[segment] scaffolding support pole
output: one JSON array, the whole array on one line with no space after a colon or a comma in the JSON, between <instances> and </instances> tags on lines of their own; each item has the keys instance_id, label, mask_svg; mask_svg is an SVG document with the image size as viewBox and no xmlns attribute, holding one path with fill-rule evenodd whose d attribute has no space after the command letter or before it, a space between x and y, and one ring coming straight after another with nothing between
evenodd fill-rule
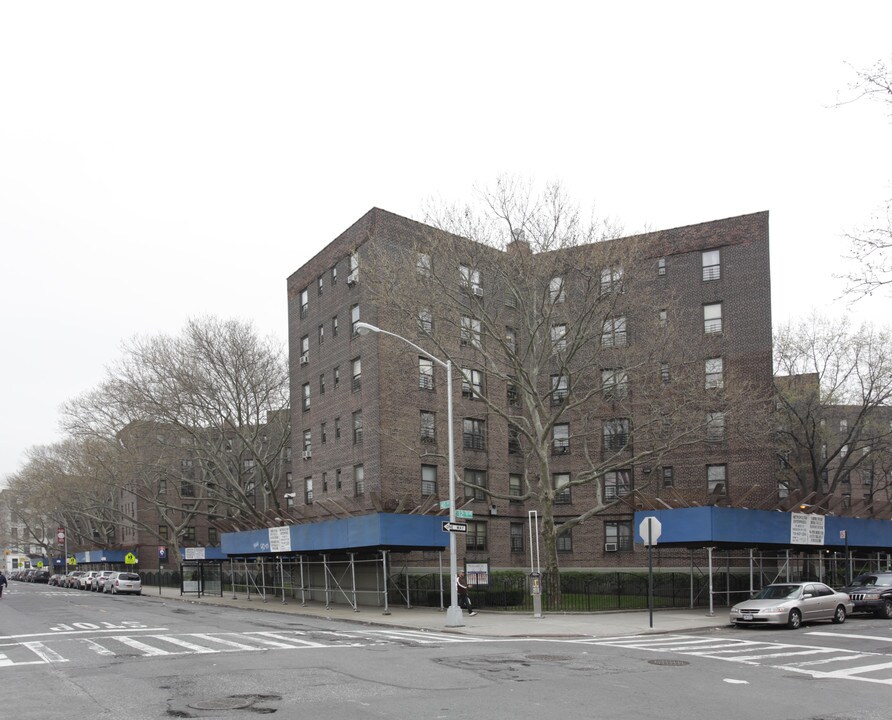
<instances>
[{"instance_id":1,"label":"scaffolding support pole","mask_svg":"<svg viewBox=\"0 0 892 720\"><path fill-rule=\"evenodd\" d=\"M355 555L353 552L349 553L350 561L351 572L352 582L352 592L353 604L354 612L359 612L358 605L356 585L356 581L355 564L354 559Z\"/></svg>"},{"instance_id":2,"label":"scaffolding support pole","mask_svg":"<svg viewBox=\"0 0 892 720\"><path fill-rule=\"evenodd\" d=\"M383 594L384 602L384 615L390 615L390 612L388 602L388 584L387 580L388 576L387 561L387 550L382 550L382 563L384 586Z\"/></svg>"},{"instance_id":3,"label":"scaffolding support pole","mask_svg":"<svg viewBox=\"0 0 892 720\"><path fill-rule=\"evenodd\" d=\"M708 557L708 562L709 578L708 582L709 590L709 611L707 615L710 617L714 617L715 613L713 603L713 591L714 587L713 582L713 557L712 553L713 549L712 547L707 547Z\"/></svg>"},{"instance_id":4,"label":"scaffolding support pole","mask_svg":"<svg viewBox=\"0 0 892 720\"><path fill-rule=\"evenodd\" d=\"M281 554L278 558L279 562L279 569L282 588L282 601L281 601L283 605L287 604L286 600L285 589L285 585L284 566Z\"/></svg>"}]
</instances>

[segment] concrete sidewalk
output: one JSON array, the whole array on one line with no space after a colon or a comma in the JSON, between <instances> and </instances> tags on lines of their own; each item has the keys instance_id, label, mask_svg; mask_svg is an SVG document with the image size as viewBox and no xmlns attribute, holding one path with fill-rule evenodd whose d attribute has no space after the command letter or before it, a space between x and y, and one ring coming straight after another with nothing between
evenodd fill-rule
<instances>
[{"instance_id":1,"label":"concrete sidewalk","mask_svg":"<svg viewBox=\"0 0 892 720\"><path fill-rule=\"evenodd\" d=\"M706 608L658 610L653 612L653 628L648 610L589 613L544 613L540 619L529 613L480 610L473 618L463 612L463 627L446 628L446 613L438 608L391 606L387 615L382 608L362 606L356 612L348 605L333 605L327 608L323 603L312 602L302 605L298 599L289 599L283 604L281 597L263 599L254 593L249 600L244 593L238 593L235 600L231 593L220 597L181 595L178 589L162 588L159 596L158 587L144 586L143 597L164 601L177 601L352 622L433 632L447 632L492 637L606 637L648 633L700 632L729 626L727 608L716 608L714 616L709 616Z\"/></svg>"}]
</instances>

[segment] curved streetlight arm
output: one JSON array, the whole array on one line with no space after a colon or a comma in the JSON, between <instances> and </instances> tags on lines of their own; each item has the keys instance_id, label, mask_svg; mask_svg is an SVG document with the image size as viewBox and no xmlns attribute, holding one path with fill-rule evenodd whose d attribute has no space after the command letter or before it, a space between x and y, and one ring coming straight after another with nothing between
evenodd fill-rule
<instances>
[{"instance_id":1,"label":"curved streetlight arm","mask_svg":"<svg viewBox=\"0 0 892 720\"><path fill-rule=\"evenodd\" d=\"M404 342L432 361L445 368L447 379L447 403L449 490L449 516L450 524L454 524L456 519L456 498L453 403L452 392L452 364L450 360L443 361L427 352L417 345L404 337L365 322L356 322L355 327L357 333L362 334L373 332L391 336ZM461 609L458 605L457 588L457 560L456 537L455 532L449 532L450 570L450 605L447 609L446 627L458 627L463 625Z\"/></svg>"}]
</instances>

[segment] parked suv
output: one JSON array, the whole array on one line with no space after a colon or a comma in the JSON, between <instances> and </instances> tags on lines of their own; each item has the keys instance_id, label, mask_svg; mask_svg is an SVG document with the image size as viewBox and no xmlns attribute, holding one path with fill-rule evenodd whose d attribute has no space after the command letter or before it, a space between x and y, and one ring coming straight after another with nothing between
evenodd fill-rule
<instances>
[{"instance_id":1,"label":"parked suv","mask_svg":"<svg viewBox=\"0 0 892 720\"><path fill-rule=\"evenodd\" d=\"M850 596L854 603L854 612L870 612L881 618L892 619L892 572L860 574L853 580L851 585L842 590Z\"/></svg>"},{"instance_id":2,"label":"parked suv","mask_svg":"<svg viewBox=\"0 0 892 720\"><path fill-rule=\"evenodd\" d=\"M92 579L99 574L99 571L92 570L88 571L78 579L78 588L81 590L86 590L91 589Z\"/></svg>"}]
</instances>

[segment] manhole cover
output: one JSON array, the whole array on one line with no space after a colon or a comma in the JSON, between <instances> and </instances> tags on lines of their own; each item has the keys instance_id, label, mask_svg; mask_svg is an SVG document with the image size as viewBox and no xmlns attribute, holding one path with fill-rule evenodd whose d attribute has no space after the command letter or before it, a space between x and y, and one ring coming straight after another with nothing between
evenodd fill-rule
<instances>
[{"instance_id":1,"label":"manhole cover","mask_svg":"<svg viewBox=\"0 0 892 720\"><path fill-rule=\"evenodd\" d=\"M200 710L226 710L243 709L249 707L253 701L241 698L225 698L217 700L207 700L190 703L187 707Z\"/></svg>"},{"instance_id":2,"label":"manhole cover","mask_svg":"<svg viewBox=\"0 0 892 720\"><path fill-rule=\"evenodd\" d=\"M649 660L649 664L660 666L686 666L690 664L689 662L681 660L661 659L657 659L655 660Z\"/></svg>"},{"instance_id":3,"label":"manhole cover","mask_svg":"<svg viewBox=\"0 0 892 720\"><path fill-rule=\"evenodd\" d=\"M567 661L573 658L569 656L538 654L531 654L526 656L527 660L538 661L554 662Z\"/></svg>"}]
</instances>

